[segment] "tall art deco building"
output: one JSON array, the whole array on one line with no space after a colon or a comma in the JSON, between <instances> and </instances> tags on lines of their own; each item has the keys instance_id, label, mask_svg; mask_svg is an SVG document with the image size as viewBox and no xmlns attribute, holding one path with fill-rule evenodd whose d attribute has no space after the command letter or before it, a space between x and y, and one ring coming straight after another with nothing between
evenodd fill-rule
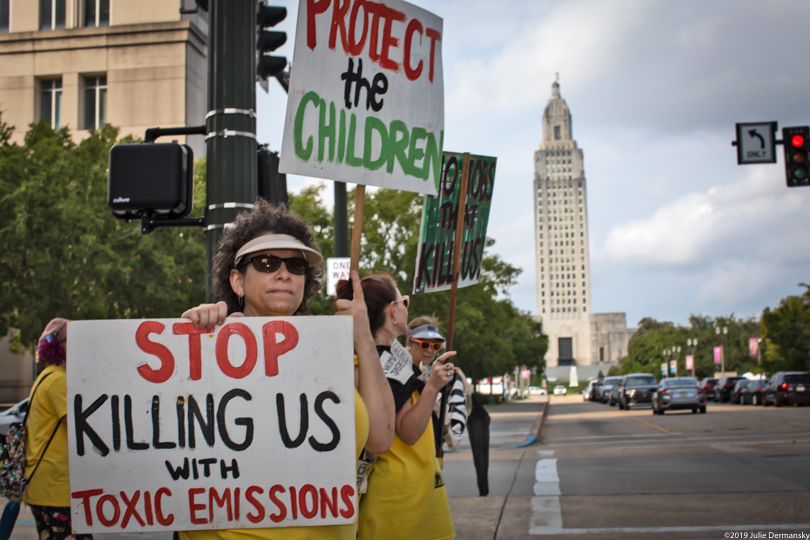
<instances>
[{"instance_id":1,"label":"tall art deco building","mask_svg":"<svg viewBox=\"0 0 810 540\"><path fill-rule=\"evenodd\" d=\"M543 139L534 157L535 173L534 180L535 236L538 304L537 313L549 338L549 349L545 358L549 375L566 377L570 365L608 367L626 355L626 345L633 331L626 328L625 313L592 314L591 310L590 271L587 194L587 184L584 172L583 152L573 138L571 113L560 93L560 84L555 81L552 85L552 93L543 115ZM593 367L579 375L594 376L599 368ZM565 368L558 373L554 373L554 367Z\"/></svg>"}]
</instances>

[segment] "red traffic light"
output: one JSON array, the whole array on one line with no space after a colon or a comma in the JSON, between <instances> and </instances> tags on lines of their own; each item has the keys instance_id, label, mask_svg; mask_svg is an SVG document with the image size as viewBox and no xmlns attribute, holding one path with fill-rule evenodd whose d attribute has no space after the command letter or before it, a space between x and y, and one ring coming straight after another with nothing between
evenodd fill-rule
<instances>
[{"instance_id":1,"label":"red traffic light","mask_svg":"<svg viewBox=\"0 0 810 540\"><path fill-rule=\"evenodd\" d=\"M805 137L800 134L796 134L792 136L791 141L791 145L798 148L803 146L805 142Z\"/></svg>"}]
</instances>

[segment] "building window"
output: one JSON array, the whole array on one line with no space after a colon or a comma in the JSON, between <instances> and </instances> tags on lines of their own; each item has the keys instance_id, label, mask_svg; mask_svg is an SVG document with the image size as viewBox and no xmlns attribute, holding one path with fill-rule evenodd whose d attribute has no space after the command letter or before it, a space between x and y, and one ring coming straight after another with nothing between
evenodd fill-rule
<instances>
[{"instance_id":1,"label":"building window","mask_svg":"<svg viewBox=\"0 0 810 540\"><path fill-rule=\"evenodd\" d=\"M554 126L554 140L560 140L560 126Z\"/></svg>"},{"instance_id":2,"label":"building window","mask_svg":"<svg viewBox=\"0 0 810 540\"><path fill-rule=\"evenodd\" d=\"M0 33L8 33L10 30L10 0L0 0Z\"/></svg>"},{"instance_id":3,"label":"building window","mask_svg":"<svg viewBox=\"0 0 810 540\"><path fill-rule=\"evenodd\" d=\"M66 0L40 0L40 30L65 29Z\"/></svg>"},{"instance_id":4,"label":"building window","mask_svg":"<svg viewBox=\"0 0 810 540\"><path fill-rule=\"evenodd\" d=\"M85 0L84 26L89 27L109 26L109 15L110 11L109 6L109 0Z\"/></svg>"},{"instance_id":5,"label":"building window","mask_svg":"<svg viewBox=\"0 0 810 540\"><path fill-rule=\"evenodd\" d=\"M106 122L106 93L107 89L106 76L100 76L98 77L89 77L85 78L85 89L84 112L85 121L84 125L84 129L99 128Z\"/></svg>"},{"instance_id":6,"label":"building window","mask_svg":"<svg viewBox=\"0 0 810 540\"><path fill-rule=\"evenodd\" d=\"M40 119L48 123L55 131L62 127L62 83L61 79L54 79L52 80L43 80L41 83L40 106Z\"/></svg>"},{"instance_id":7,"label":"building window","mask_svg":"<svg viewBox=\"0 0 810 540\"><path fill-rule=\"evenodd\" d=\"M604 362L604 347L600 347L599 352L599 362Z\"/></svg>"}]
</instances>

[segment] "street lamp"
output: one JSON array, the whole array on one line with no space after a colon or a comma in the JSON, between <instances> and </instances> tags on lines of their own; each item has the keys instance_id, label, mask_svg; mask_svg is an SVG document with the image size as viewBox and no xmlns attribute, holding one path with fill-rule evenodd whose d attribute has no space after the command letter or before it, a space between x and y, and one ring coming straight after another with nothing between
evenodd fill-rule
<instances>
[{"instance_id":1,"label":"street lamp","mask_svg":"<svg viewBox=\"0 0 810 540\"><path fill-rule=\"evenodd\" d=\"M687 341L687 346L690 347L690 351L692 356L692 377L695 378L695 353L698 342L698 338L689 338Z\"/></svg>"},{"instance_id":2,"label":"street lamp","mask_svg":"<svg viewBox=\"0 0 810 540\"><path fill-rule=\"evenodd\" d=\"M728 332L727 326L722 326L722 333L719 325L716 329L716 333L720 339L721 345L721 369L722 375L725 375L725 339Z\"/></svg>"}]
</instances>

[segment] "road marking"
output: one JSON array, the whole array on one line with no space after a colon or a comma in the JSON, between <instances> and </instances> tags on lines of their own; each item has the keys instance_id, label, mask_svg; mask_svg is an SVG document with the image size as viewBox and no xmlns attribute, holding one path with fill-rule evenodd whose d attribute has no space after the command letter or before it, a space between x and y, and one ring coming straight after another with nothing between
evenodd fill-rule
<instances>
[{"instance_id":1,"label":"road marking","mask_svg":"<svg viewBox=\"0 0 810 540\"><path fill-rule=\"evenodd\" d=\"M673 433L672 431L651 423L617 411L610 411L614 414L633 420L648 426L659 430L665 433Z\"/></svg>"},{"instance_id":2,"label":"road marking","mask_svg":"<svg viewBox=\"0 0 810 540\"><path fill-rule=\"evenodd\" d=\"M535 471L535 483L533 487L533 492L535 496L531 498L532 513L529 522L530 531L535 529L540 530L562 530L562 517L560 503L560 492L556 458L544 458L537 461Z\"/></svg>"},{"instance_id":3,"label":"road marking","mask_svg":"<svg viewBox=\"0 0 810 540\"><path fill-rule=\"evenodd\" d=\"M746 532L768 530L800 530L810 528L810 524L770 524L766 525L759 524L755 525L735 525L664 527L617 528L567 529L561 527L531 527L528 534L541 536L546 535L604 535L621 533L628 534L672 533L685 532L707 532L711 531L720 532L742 531Z\"/></svg>"},{"instance_id":4,"label":"road marking","mask_svg":"<svg viewBox=\"0 0 810 540\"><path fill-rule=\"evenodd\" d=\"M557 458L551 459L541 459L537 461L535 472L535 483L533 487L534 495L541 496L557 496L561 495L559 487L559 479L557 471Z\"/></svg>"}]
</instances>

